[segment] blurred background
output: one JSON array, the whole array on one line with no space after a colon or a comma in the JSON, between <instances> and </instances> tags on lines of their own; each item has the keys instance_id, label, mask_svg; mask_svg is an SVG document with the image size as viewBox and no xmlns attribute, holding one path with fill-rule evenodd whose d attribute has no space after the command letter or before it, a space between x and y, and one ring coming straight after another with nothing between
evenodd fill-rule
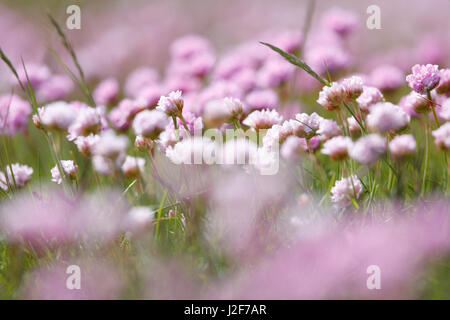
<instances>
[{"instance_id":1,"label":"blurred background","mask_svg":"<svg viewBox=\"0 0 450 320\"><path fill-rule=\"evenodd\" d=\"M98 79L113 75L122 78L131 70L139 66L146 65L161 70L168 59L168 47L175 38L192 33L206 36L213 44L219 56L232 46L251 39L261 40L263 32L287 28L302 30L309 0L195 0L145 1L101 0L91 1L33 0L1 0L0 5L0 46L16 63L22 56L26 62L38 62L50 65L56 65L46 48L51 47L59 51L59 41L45 14L49 12L64 26L67 18L66 7L75 3L81 7L81 30L66 30L89 77ZM353 51L363 69L380 62L403 62L406 68L410 68L408 56L419 56L420 60L448 65L449 55L443 55L450 43L450 2L446 0L417 1L399 0L395 1L383 0L333 1L317 0L312 20L312 31L320 22L320 16L328 8L336 6L352 11L360 18L360 27L353 44L357 44ZM366 26L367 6L377 4L381 10L381 30L369 30ZM0 89L4 91L5 81L9 76L4 67L0 65Z\"/></svg>"}]
</instances>

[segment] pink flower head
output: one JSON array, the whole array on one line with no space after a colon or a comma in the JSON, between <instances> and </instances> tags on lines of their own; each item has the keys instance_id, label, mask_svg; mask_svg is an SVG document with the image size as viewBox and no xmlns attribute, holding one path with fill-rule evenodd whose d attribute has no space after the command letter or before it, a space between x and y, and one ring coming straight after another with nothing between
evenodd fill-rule
<instances>
[{"instance_id":1,"label":"pink flower head","mask_svg":"<svg viewBox=\"0 0 450 320\"><path fill-rule=\"evenodd\" d=\"M285 159L289 161L295 161L299 159L305 152L305 150L303 140L305 140L296 136L289 136L283 144L282 144L280 152L281 156Z\"/></svg>"},{"instance_id":2,"label":"pink flower head","mask_svg":"<svg viewBox=\"0 0 450 320\"><path fill-rule=\"evenodd\" d=\"M98 142L100 138L98 135L91 134L87 136L78 136L74 141L74 142L77 146L78 150L85 156L89 157L92 155L92 151L94 146Z\"/></svg>"},{"instance_id":3,"label":"pink flower head","mask_svg":"<svg viewBox=\"0 0 450 320\"><path fill-rule=\"evenodd\" d=\"M136 100L138 104L142 105L146 108L152 109L155 108L164 90L162 86L158 85L150 85L145 87L141 90L137 96Z\"/></svg>"},{"instance_id":4,"label":"pink flower head","mask_svg":"<svg viewBox=\"0 0 450 320\"><path fill-rule=\"evenodd\" d=\"M302 42L302 35L300 30L292 29L281 29L276 30L270 30L264 33L258 37L261 41L265 42L270 43L283 50L290 53L295 53L299 48Z\"/></svg>"},{"instance_id":5,"label":"pink flower head","mask_svg":"<svg viewBox=\"0 0 450 320\"><path fill-rule=\"evenodd\" d=\"M182 92L178 90L174 92L170 92L168 96L161 96L161 97L157 105L156 109L165 113L170 117L175 116L180 113L181 113L183 108L184 102L182 96Z\"/></svg>"},{"instance_id":6,"label":"pink flower head","mask_svg":"<svg viewBox=\"0 0 450 320\"><path fill-rule=\"evenodd\" d=\"M400 102L400 104L404 111L412 116L417 116L420 114L426 113L430 111L430 107L427 96L423 95L420 94L414 91L413 91L406 95Z\"/></svg>"},{"instance_id":7,"label":"pink flower head","mask_svg":"<svg viewBox=\"0 0 450 320\"><path fill-rule=\"evenodd\" d=\"M354 117L352 116L346 119L350 132L359 132L361 131L361 127Z\"/></svg>"},{"instance_id":8,"label":"pink flower head","mask_svg":"<svg viewBox=\"0 0 450 320\"><path fill-rule=\"evenodd\" d=\"M278 57L270 59L266 62L258 72L257 77L257 84L262 88L274 88L287 81L293 76L295 70L294 66L283 59Z\"/></svg>"},{"instance_id":9,"label":"pink flower head","mask_svg":"<svg viewBox=\"0 0 450 320\"><path fill-rule=\"evenodd\" d=\"M150 226L154 216L154 212L148 207L141 206L137 207L134 207L129 210L126 215L125 222L124 220L125 229L133 233L143 231L146 227Z\"/></svg>"},{"instance_id":10,"label":"pink flower head","mask_svg":"<svg viewBox=\"0 0 450 320\"><path fill-rule=\"evenodd\" d=\"M135 140L135 148L142 152L150 151L153 147L154 143L153 140L150 139L140 135L138 135Z\"/></svg>"},{"instance_id":11,"label":"pink flower head","mask_svg":"<svg viewBox=\"0 0 450 320\"><path fill-rule=\"evenodd\" d=\"M114 78L108 78L99 83L93 93L94 100L97 105L110 105L114 103L117 99L119 94L119 90L120 90L118 81Z\"/></svg>"},{"instance_id":12,"label":"pink flower head","mask_svg":"<svg viewBox=\"0 0 450 320\"><path fill-rule=\"evenodd\" d=\"M249 112L253 110L270 109L275 109L279 102L278 96L274 90L268 89L263 90L255 90L251 92L247 95L245 99L247 107L246 111Z\"/></svg>"},{"instance_id":13,"label":"pink flower head","mask_svg":"<svg viewBox=\"0 0 450 320\"><path fill-rule=\"evenodd\" d=\"M292 123L294 134L301 137L306 137L308 138L314 136L320 128L320 124L324 119L315 112L310 115L305 113L297 114L295 118L300 125Z\"/></svg>"},{"instance_id":14,"label":"pink flower head","mask_svg":"<svg viewBox=\"0 0 450 320\"><path fill-rule=\"evenodd\" d=\"M345 97L345 90L342 84L337 83L333 82L330 87L328 86L324 86L319 94L319 98L318 98L317 102L328 110L338 110Z\"/></svg>"},{"instance_id":15,"label":"pink flower head","mask_svg":"<svg viewBox=\"0 0 450 320\"><path fill-rule=\"evenodd\" d=\"M127 156L124 162L121 167L122 172L124 173L125 177L130 178L136 178L144 172L145 160L144 158Z\"/></svg>"},{"instance_id":16,"label":"pink flower head","mask_svg":"<svg viewBox=\"0 0 450 320\"><path fill-rule=\"evenodd\" d=\"M194 56L203 54L207 52L212 52L212 47L208 39L204 37L197 35L188 35L183 37L176 39L172 44L170 48L170 54L172 59L188 59Z\"/></svg>"},{"instance_id":17,"label":"pink flower head","mask_svg":"<svg viewBox=\"0 0 450 320\"><path fill-rule=\"evenodd\" d=\"M391 65L381 65L372 71L370 75L369 81L371 85L380 89L381 90L393 90L398 88L403 85L404 81L404 74L401 69Z\"/></svg>"},{"instance_id":18,"label":"pink flower head","mask_svg":"<svg viewBox=\"0 0 450 320\"><path fill-rule=\"evenodd\" d=\"M440 80L439 84L436 88L436 92L439 94L443 94L449 96L450 96L450 69L446 68L448 69L442 69L440 72Z\"/></svg>"},{"instance_id":19,"label":"pink flower head","mask_svg":"<svg viewBox=\"0 0 450 320\"><path fill-rule=\"evenodd\" d=\"M328 119L324 119L320 122L319 129L318 131L317 129L317 134L319 134L321 138L322 142L333 137L340 135L342 132L340 128L337 123L333 120Z\"/></svg>"},{"instance_id":20,"label":"pink flower head","mask_svg":"<svg viewBox=\"0 0 450 320\"><path fill-rule=\"evenodd\" d=\"M28 102L16 95L5 94L0 96L0 121L1 125L0 134L5 135L15 135L26 130L26 127L32 110Z\"/></svg>"},{"instance_id":21,"label":"pink flower head","mask_svg":"<svg viewBox=\"0 0 450 320\"><path fill-rule=\"evenodd\" d=\"M386 152L386 142L384 138L377 134L370 134L360 138L354 143L353 148L349 150L350 157L358 162L363 164L370 165L378 161L381 156Z\"/></svg>"},{"instance_id":22,"label":"pink flower head","mask_svg":"<svg viewBox=\"0 0 450 320\"><path fill-rule=\"evenodd\" d=\"M78 166L71 160L61 160L60 162L62 170L63 170L65 175L69 178L71 179L75 179L75 176L78 170ZM62 182L62 178L57 164L51 169L52 181L58 183L56 184L61 184Z\"/></svg>"},{"instance_id":23,"label":"pink flower head","mask_svg":"<svg viewBox=\"0 0 450 320\"><path fill-rule=\"evenodd\" d=\"M351 33L355 31L358 26L359 22L358 17L353 12L344 10L339 8L331 8L324 13L321 20L322 25L326 28L334 32L340 36L345 37Z\"/></svg>"},{"instance_id":24,"label":"pink flower head","mask_svg":"<svg viewBox=\"0 0 450 320\"><path fill-rule=\"evenodd\" d=\"M73 140L80 136L86 136L93 133L97 133L101 127L101 120L99 112L96 108L87 107L78 111L78 114L76 118L73 122L68 129L69 134L68 139L72 141Z\"/></svg>"},{"instance_id":25,"label":"pink flower head","mask_svg":"<svg viewBox=\"0 0 450 320\"><path fill-rule=\"evenodd\" d=\"M9 165L6 168L6 173L10 184L13 186L15 185L16 187L21 188L25 186L31 179L31 177L33 173L33 169L27 165L23 165L16 163ZM12 168L12 173L11 171Z\"/></svg>"},{"instance_id":26,"label":"pink flower head","mask_svg":"<svg viewBox=\"0 0 450 320\"><path fill-rule=\"evenodd\" d=\"M425 94L435 88L439 84L440 78L440 72L437 65L430 65L432 64L422 65L417 64L412 67L412 73L405 78L411 88L415 91L420 94Z\"/></svg>"},{"instance_id":27,"label":"pink flower head","mask_svg":"<svg viewBox=\"0 0 450 320\"><path fill-rule=\"evenodd\" d=\"M37 88L43 83L49 79L51 75L51 73L48 67L44 65L36 64L29 64L25 66L26 70L26 74L24 69L20 68L17 72L18 72L18 77L23 86L28 87L27 80L27 74L31 85L33 88ZM14 78L12 83L16 83L16 78Z\"/></svg>"},{"instance_id":28,"label":"pink flower head","mask_svg":"<svg viewBox=\"0 0 450 320\"><path fill-rule=\"evenodd\" d=\"M180 59L173 59L170 63L167 69L166 74L173 76L195 77L203 77L207 75L210 71L214 65L215 61L215 55L211 52L198 53L200 54L193 55L188 58Z\"/></svg>"},{"instance_id":29,"label":"pink flower head","mask_svg":"<svg viewBox=\"0 0 450 320\"><path fill-rule=\"evenodd\" d=\"M157 110L144 110L136 115L135 119L133 121L133 129L136 135L141 135L148 138L152 139L156 139L160 133L164 130L169 121L169 120L165 114Z\"/></svg>"},{"instance_id":30,"label":"pink flower head","mask_svg":"<svg viewBox=\"0 0 450 320\"><path fill-rule=\"evenodd\" d=\"M126 130L129 126L135 115L146 108L145 103L138 100L125 99L120 102L118 106L112 110L109 114L109 118L113 125L115 129L120 130Z\"/></svg>"},{"instance_id":31,"label":"pink flower head","mask_svg":"<svg viewBox=\"0 0 450 320\"><path fill-rule=\"evenodd\" d=\"M356 99L362 94L363 90L363 81L361 77L357 76L352 76L352 77L344 79L341 82L342 87L344 91L344 96L347 101L352 101Z\"/></svg>"},{"instance_id":32,"label":"pink flower head","mask_svg":"<svg viewBox=\"0 0 450 320\"><path fill-rule=\"evenodd\" d=\"M39 120L41 124L48 128L64 131L67 131L71 124L76 120L77 116L77 112L74 107L67 103L63 101L59 101L57 102L53 102L42 107L38 109L39 115ZM36 119L38 115L34 115L34 119Z\"/></svg>"},{"instance_id":33,"label":"pink flower head","mask_svg":"<svg viewBox=\"0 0 450 320\"><path fill-rule=\"evenodd\" d=\"M351 198L356 200L360 197L362 190L362 185L360 181L356 175L352 175L346 178L342 178L341 180L337 180L334 186L331 190L331 200L337 207L342 208L349 206L352 203Z\"/></svg>"},{"instance_id":34,"label":"pink flower head","mask_svg":"<svg viewBox=\"0 0 450 320\"><path fill-rule=\"evenodd\" d=\"M353 145L351 138L342 136L337 136L332 138L324 143L321 152L327 155L333 160L341 160L347 157Z\"/></svg>"},{"instance_id":35,"label":"pink flower head","mask_svg":"<svg viewBox=\"0 0 450 320\"><path fill-rule=\"evenodd\" d=\"M372 106L369 113L366 118L367 125L372 129L381 133L385 133L389 132L396 131L405 127L409 124L410 118L401 108L389 102L381 102Z\"/></svg>"},{"instance_id":36,"label":"pink flower head","mask_svg":"<svg viewBox=\"0 0 450 320\"><path fill-rule=\"evenodd\" d=\"M232 117L236 119L239 119L243 112L244 108L243 107L243 103L238 99L229 97L225 97L223 101L224 103L226 108Z\"/></svg>"},{"instance_id":37,"label":"pink flower head","mask_svg":"<svg viewBox=\"0 0 450 320\"><path fill-rule=\"evenodd\" d=\"M447 98L442 104L441 108L438 111L438 117L444 121L450 121L450 98Z\"/></svg>"},{"instance_id":38,"label":"pink flower head","mask_svg":"<svg viewBox=\"0 0 450 320\"><path fill-rule=\"evenodd\" d=\"M397 136L389 142L389 151L392 156L397 158L401 158L415 153L417 145L415 140L413 136L410 134L403 134L405 135L401 135Z\"/></svg>"},{"instance_id":39,"label":"pink flower head","mask_svg":"<svg viewBox=\"0 0 450 320\"><path fill-rule=\"evenodd\" d=\"M111 130L106 130L108 131L103 131L100 135L98 140L93 147L93 154L97 155L114 160L125 153L128 146L129 142L126 136L122 135L117 135Z\"/></svg>"},{"instance_id":40,"label":"pink flower head","mask_svg":"<svg viewBox=\"0 0 450 320\"><path fill-rule=\"evenodd\" d=\"M256 110L249 114L245 120L242 123L247 126L252 128L255 130L263 129L267 129L271 128L274 124L280 124L283 120L276 110L271 110L268 109L264 110Z\"/></svg>"},{"instance_id":41,"label":"pink flower head","mask_svg":"<svg viewBox=\"0 0 450 320\"><path fill-rule=\"evenodd\" d=\"M434 136L436 146L442 150L446 150L450 149L450 122L446 122L446 123L437 129L433 131L432 132L433 138Z\"/></svg>"},{"instance_id":42,"label":"pink flower head","mask_svg":"<svg viewBox=\"0 0 450 320\"><path fill-rule=\"evenodd\" d=\"M286 139L289 136L293 134L293 129L291 123L293 121L298 122L295 120L288 121L284 121L282 125L275 124L268 130L263 138L263 147L269 151L273 151L274 146L282 144Z\"/></svg>"},{"instance_id":43,"label":"pink flower head","mask_svg":"<svg viewBox=\"0 0 450 320\"><path fill-rule=\"evenodd\" d=\"M382 102L384 98L383 95L379 89L375 87L368 86L364 86L362 94L356 99L356 101L362 111L369 111L369 108L374 104L380 102Z\"/></svg>"},{"instance_id":44,"label":"pink flower head","mask_svg":"<svg viewBox=\"0 0 450 320\"><path fill-rule=\"evenodd\" d=\"M132 72L127 78L125 84L125 94L133 98L137 98L141 92L143 90L148 87L156 85L159 80L158 72L151 68L141 67Z\"/></svg>"},{"instance_id":45,"label":"pink flower head","mask_svg":"<svg viewBox=\"0 0 450 320\"><path fill-rule=\"evenodd\" d=\"M65 99L74 88L74 84L70 77L63 75L52 75L49 79L42 83L37 90L36 94L38 101L42 101L46 102L58 100Z\"/></svg>"},{"instance_id":46,"label":"pink flower head","mask_svg":"<svg viewBox=\"0 0 450 320\"><path fill-rule=\"evenodd\" d=\"M348 52L339 45L335 43L328 43L314 46L310 49L305 51L305 59L308 63L314 70L320 74L326 74L328 70L332 74L333 74L338 72L349 67L353 62L351 57Z\"/></svg>"}]
</instances>

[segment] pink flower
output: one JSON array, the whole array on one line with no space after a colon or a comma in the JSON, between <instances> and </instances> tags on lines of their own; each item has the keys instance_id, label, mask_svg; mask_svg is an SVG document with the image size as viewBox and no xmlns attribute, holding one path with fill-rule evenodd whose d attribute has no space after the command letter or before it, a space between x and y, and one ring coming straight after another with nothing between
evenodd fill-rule
<instances>
[{"instance_id":1,"label":"pink flower","mask_svg":"<svg viewBox=\"0 0 450 320\"><path fill-rule=\"evenodd\" d=\"M159 77L158 72L151 68L142 67L135 70L127 77L124 88L126 95L127 95L133 98L137 98L141 92L143 90L148 87L154 86L159 81Z\"/></svg>"},{"instance_id":2,"label":"pink flower","mask_svg":"<svg viewBox=\"0 0 450 320\"><path fill-rule=\"evenodd\" d=\"M345 97L345 89L342 84L337 83L333 82L330 87L328 86L324 86L319 94L319 98L318 98L317 102L328 110L338 110Z\"/></svg>"},{"instance_id":3,"label":"pink flower","mask_svg":"<svg viewBox=\"0 0 450 320\"><path fill-rule=\"evenodd\" d=\"M432 130L432 134L435 139L435 143L437 147L443 150L447 150L450 149L450 122L446 122L446 123L437 129L433 131Z\"/></svg>"},{"instance_id":4,"label":"pink flower","mask_svg":"<svg viewBox=\"0 0 450 320\"><path fill-rule=\"evenodd\" d=\"M143 230L150 225L152 221L154 216L154 212L147 207L140 206L138 207L134 207L129 210L126 215L124 223L126 230L134 233Z\"/></svg>"},{"instance_id":5,"label":"pink flower","mask_svg":"<svg viewBox=\"0 0 450 320\"><path fill-rule=\"evenodd\" d=\"M414 91L412 91L401 100L400 104L401 106L405 111L406 112L412 116L418 116L419 114L426 113L430 111L430 107L427 96L423 95L420 94Z\"/></svg>"},{"instance_id":6,"label":"pink flower","mask_svg":"<svg viewBox=\"0 0 450 320\"><path fill-rule=\"evenodd\" d=\"M313 137L320 128L321 123L324 119L315 112L310 115L303 113L295 115L296 121L301 125L295 124L294 126L294 121L291 123L293 127L294 134L303 137Z\"/></svg>"},{"instance_id":7,"label":"pink flower","mask_svg":"<svg viewBox=\"0 0 450 320\"><path fill-rule=\"evenodd\" d=\"M152 139L156 139L160 133L164 130L169 121L169 120L165 114L157 110L145 110L139 113L138 113L133 121L133 129L136 135L141 135Z\"/></svg>"},{"instance_id":8,"label":"pink flower","mask_svg":"<svg viewBox=\"0 0 450 320\"><path fill-rule=\"evenodd\" d=\"M360 96L363 91L363 81L361 77L357 76L352 76L352 77L344 79L341 82L342 87L344 91L344 96L347 101L352 101L356 99Z\"/></svg>"},{"instance_id":9,"label":"pink flower","mask_svg":"<svg viewBox=\"0 0 450 320\"><path fill-rule=\"evenodd\" d=\"M436 92L439 94L444 94L448 96L450 96L450 69L446 68L448 69L442 69L440 72L440 80L439 84L436 88Z\"/></svg>"},{"instance_id":10,"label":"pink flower","mask_svg":"<svg viewBox=\"0 0 450 320\"><path fill-rule=\"evenodd\" d=\"M30 115L32 111L29 103L24 100L16 95L12 95L6 94L0 96L0 121L1 125L0 134L5 135L10 135L12 136L25 131Z\"/></svg>"},{"instance_id":11,"label":"pink flower","mask_svg":"<svg viewBox=\"0 0 450 320\"><path fill-rule=\"evenodd\" d=\"M78 136L74 141L74 142L77 146L78 150L85 156L90 157L92 154L93 147L97 144L100 138L98 135L91 134L87 136Z\"/></svg>"},{"instance_id":12,"label":"pink flower","mask_svg":"<svg viewBox=\"0 0 450 320\"><path fill-rule=\"evenodd\" d=\"M97 133L101 127L101 119L98 110L90 107L86 107L80 110L79 110L75 120L72 123L68 129L69 134L67 138L71 141L75 139L80 136L86 136L93 133Z\"/></svg>"},{"instance_id":13,"label":"pink flower","mask_svg":"<svg viewBox=\"0 0 450 320\"><path fill-rule=\"evenodd\" d=\"M126 178L136 178L144 172L145 160L144 158L127 156L125 159L124 163L122 164L121 169L124 174Z\"/></svg>"},{"instance_id":14,"label":"pink flower","mask_svg":"<svg viewBox=\"0 0 450 320\"><path fill-rule=\"evenodd\" d=\"M378 161L381 156L386 152L386 143L385 139L377 134L370 134L360 138L354 143L353 148L350 149L349 152L350 157L358 162L366 165L370 165Z\"/></svg>"},{"instance_id":15,"label":"pink flower","mask_svg":"<svg viewBox=\"0 0 450 320\"><path fill-rule=\"evenodd\" d=\"M247 105L246 111L249 112L253 110L270 109L275 109L279 102L278 95L273 90L269 89L263 90L255 90L251 92L246 96L245 101Z\"/></svg>"},{"instance_id":16,"label":"pink flower","mask_svg":"<svg viewBox=\"0 0 450 320\"><path fill-rule=\"evenodd\" d=\"M291 123L292 121L299 122L295 120L291 120L289 121L284 121L282 125L275 124L268 130L263 138L263 147L269 151L273 151L274 146L282 144L286 139L289 136L293 134L293 129Z\"/></svg>"},{"instance_id":17,"label":"pink flower","mask_svg":"<svg viewBox=\"0 0 450 320\"><path fill-rule=\"evenodd\" d=\"M153 147L154 143L153 144L153 140L150 139L140 135L138 135L135 140L135 148L142 152L150 151Z\"/></svg>"},{"instance_id":18,"label":"pink flower","mask_svg":"<svg viewBox=\"0 0 450 320\"><path fill-rule=\"evenodd\" d=\"M113 109L109 114L109 118L113 125L115 129L120 130L125 130L129 127L130 123L133 119L136 114L145 109L145 103L141 100L142 101L136 100L125 99L120 102L118 106Z\"/></svg>"},{"instance_id":19,"label":"pink flower","mask_svg":"<svg viewBox=\"0 0 450 320\"><path fill-rule=\"evenodd\" d=\"M294 161L298 160L305 151L304 143L303 139L296 136L289 136L283 144L282 144L280 152L281 156L285 159L290 161Z\"/></svg>"},{"instance_id":20,"label":"pink flower","mask_svg":"<svg viewBox=\"0 0 450 320\"><path fill-rule=\"evenodd\" d=\"M277 57L269 60L258 70L257 79L257 84L262 88L274 88L287 81L291 78L295 70L294 66L283 59Z\"/></svg>"},{"instance_id":21,"label":"pink flower","mask_svg":"<svg viewBox=\"0 0 450 320\"><path fill-rule=\"evenodd\" d=\"M429 64L425 65L419 65L417 64L412 67L412 73L405 78L411 88L415 91L421 94L425 94L435 88L439 84L440 78L440 72L437 65L433 65Z\"/></svg>"},{"instance_id":22,"label":"pink flower","mask_svg":"<svg viewBox=\"0 0 450 320\"><path fill-rule=\"evenodd\" d=\"M448 98L442 103L442 107L436 111L438 111L438 117L443 120L446 121L450 121L450 98Z\"/></svg>"},{"instance_id":23,"label":"pink flower","mask_svg":"<svg viewBox=\"0 0 450 320\"><path fill-rule=\"evenodd\" d=\"M74 179L76 174L78 170L78 166L71 160L61 160L60 162L62 169L67 177L71 179ZM62 178L57 164L51 169L52 181L58 183L56 184L61 184L62 182Z\"/></svg>"},{"instance_id":24,"label":"pink flower","mask_svg":"<svg viewBox=\"0 0 450 320\"><path fill-rule=\"evenodd\" d=\"M27 80L27 74L31 85L33 88L37 88L43 83L49 79L51 75L51 73L48 67L44 65L34 64L26 64L25 69L21 68L18 71L17 69L19 81L21 82L23 86L28 87ZM16 78L14 78L12 83L16 83ZM24 72L26 68L26 73Z\"/></svg>"},{"instance_id":25,"label":"pink flower","mask_svg":"<svg viewBox=\"0 0 450 320\"><path fill-rule=\"evenodd\" d=\"M114 160L115 160L121 155L125 154L126 150L128 146L129 142L126 136L122 135L117 135L111 130L106 130L108 131L103 131L100 135L98 140L93 147L93 154L97 155Z\"/></svg>"},{"instance_id":26,"label":"pink flower","mask_svg":"<svg viewBox=\"0 0 450 320\"><path fill-rule=\"evenodd\" d=\"M263 129L267 129L271 128L274 124L279 124L283 121L282 116L279 115L277 111L273 110L265 109L267 110L256 110L249 114L245 120L242 123L247 126L252 128L255 130Z\"/></svg>"},{"instance_id":27,"label":"pink flower","mask_svg":"<svg viewBox=\"0 0 450 320\"><path fill-rule=\"evenodd\" d=\"M369 113L366 118L367 125L372 129L377 131L381 133L385 133L395 131L405 127L409 124L410 118L401 108L388 102L381 102L372 106Z\"/></svg>"},{"instance_id":28,"label":"pink flower","mask_svg":"<svg viewBox=\"0 0 450 320\"><path fill-rule=\"evenodd\" d=\"M38 101L43 101L45 102L58 100L66 98L73 89L74 87L73 81L68 76L62 75L52 75L49 79L42 83L37 90L36 95Z\"/></svg>"},{"instance_id":29,"label":"pink flower","mask_svg":"<svg viewBox=\"0 0 450 320\"><path fill-rule=\"evenodd\" d=\"M353 146L353 143L350 137L338 136L332 138L324 143L321 152L329 156L333 160L341 160L347 157L349 153Z\"/></svg>"},{"instance_id":30,"label":"pink flower","mask_svg":"<svg viewBox=\"0 0 450 320\"><path fill-rule=\"evenodd\" d=\"M404 81L404 73L398 68L394 66L390 65L381 65L371 72L370 76L369 81L371 85L378 88L382 90L393 90L403 85Z\"/></svg>"},{"instance_id":31,"label":"pink flower","mask_svg":"<svg viewBox=\"0 0 450 320\"><path fill-rule=\"evenodd\" d=\"M353 13L354 12L344 10L340 8L333 8L326 11L321 18L321 22L324 27L329 29L334 32L340 36L345 37L349 35L350 33L354 32L357 27L359 23L358 16Z\"/></svg>"},{"instance_id":32,"label":"pink flower","mask_svg":"<svg viewBox=\"0 0 450 320\"><path fill-rule=\"evenodd\" d=\"M361 110L365 111L369 111L369 109L373 104L384 101L383 100L383 95L379 89L375 87L365 86L364 85L362 94L355 100L358 104Z\"/></svg>"},{"instance_id":33,"label":"pink flower","mask_svg":"<svg viewBox=\"0 0 450 320\"><path fill-rule=\"evenodd\" d=\"M33 119L39 120L41 125L43 125L48 128L65 131L67 131L70 126L75 120L77 117L77 112L74 107L67 103L63 101L57 101L46 105L38 109L39 114L39 118L35 114Z\"/></svg>"},{"instance_id":34,"label":"pink flower","mask_svg":"<svg viewBox=\"0 0 450 320\"><path fill-rule=\"evenodd\" d=\"M401 158L405 156L411 155L415 153L417 145L415 140L413 136L410 134L403 134L405 135L401 135L397 136L389 142L389 151L392 156L397 158Z\"/></svg>"},{"instance_id":35,"label":"pink flower","mask_svg":"<svg viewBox=\"0 0 450 320\"><path fill-rule=\"evenodd\" d=\"M319 134L321 138L322 142L333 137L340 135L342 132L340 128L337 123L333 120L328 119L324 119L320 122L319 129L318 131L317 129L317 134Z\"/></svg>"},{"instance_id":36,"label":"pink flower","mask_svg":"<svg viewBox=\"0 0 450 320\"><path fill-rule=\"evenodd\" d=\"M360 181L356 175L352 175L346 178L342 178L341 180L337 180L334 186L331 190L331 200L337 207L342 208L349 206L352 203L351 198L356 200L360 197L362 190L362 186Z\"/></svg>"},{"instance_id":37,"label":"pink flower","mask_svg":"<svg viewBox=\"0 0 450 320\"><path fill-rule=\"evenodd\" d=\"M163 87L159 85L150 85L141 89L138 95L137 94L136 102L141 105L142 105L146 108L152 109L155 108L160 98L163 93Z\"/></svg>"},{"instance_id":38,"label":"pink flower","mask_svg":"<svg viewBox=\"0 0 450 320\"><path fill-rule=\"evenodd\" d=\"M119 94L119 90L120 90L118 81L114 78L108 78L99 83L93 93L93 97L97 105L110 105L114 103L117 99Z\"/></svg>"},{"instance_id":39,"label":"pink flower","mask_svg":"<svg viewBox=\"0 0 450 320\"><path fill-rule=\"evenodd\" d=\"M16 163L10 165L9 167L9 164L6 168L6 172L9 181L12 186L16 186L20 188L24 187L31 179L32 173L33 175L33 169L27 165L23 165ZM11 167L12 169L12 174L11 171Z\"/></svg>"},{"instance_id":40,"label":"pink flower","mask_svg":"<svg viewBox=\"0 0 450 320\"><path fill-rule=\"evenodd\" d=\"M156 109L165 113L170 117L175 116L180 113L182 112L184 101L183 103L182 92L180 91L176 91L174 92L170 92L168 96L162 96L159 101L157 105Z\"/></svg>"},{"instance_id":41,"label":"pink flower","mask_svg":"<svg viewBox=\"0 0 450 320\"><path fill-rule=\"evenodd\" d=\"M336 73L340 71L349 67L353 62L351 57L348 52L339 45L335 43L326 43L324 44L316 45L311 48L305 52L305 60L310 64L311 68L320 74L326 74L327 70L332 74Z\"/></svg>"},{"instance_id":42,"label":"pink flower","mask_svg":"<svg viewBox=\"0 0 450 320\"><path fill-rule=\"evenodd\" d=\"M349 127L350 132L359 132L361 131L361 127L354 117L352 115L350 118L349 116L346 120Z\"/></svg>"},{"instance_id":43,"label":"pink flower","mask_svg":"<svg viewBox=\"0 0 450 320\"><path fill-rule=\"evenodd\" d=\"M188 59L194 56L203 54L207 52L212 52L212 47L208 39L198 35L188 35L177 39L171 44L170 51L171 58L176 59Z\"/></svg>"}]
</instances>

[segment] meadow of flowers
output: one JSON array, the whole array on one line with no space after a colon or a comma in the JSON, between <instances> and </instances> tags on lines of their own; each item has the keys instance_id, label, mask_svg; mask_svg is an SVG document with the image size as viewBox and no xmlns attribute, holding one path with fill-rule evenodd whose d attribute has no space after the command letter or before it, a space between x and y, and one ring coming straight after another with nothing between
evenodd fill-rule
<instances>
[{"instance_id":1,"label":"meadow of flowers","mask_svg":"<svg viewBox=\"0 0 450 320\"><path fill-rule=\"evenodd\" d=\"M26 19L20 6L1 5L0 22L1 73L0 78L0 299L435 299L450 298L450 45L447 20L434 19L435 26L418 23L415 41L401 49L388 39L378 39L379 50L369 49L369 40L359 35L366 26L366 11L305 0L293 26L264 28L257 24L245 30L236 19L236 30L230 25L213 36L191 31L196 17L177 17L183 4L162 2L125 9L121 3L98 18L98 42L89 40L96 29L67 30L64 15L43 12L40 21ZM134 21L111 29L105 21L134 13ZM241 12L249 3L233 1L229 12ZM290 19L288 3L273 10ZM161 13L169 14L172 10L178 24L161 19ZM80 270L81 278L72 283L73 270ZM426 20L435 13L417 9ZM450 12L450 4L444 1L438 8ZM80 7L87 17L95 7ZM208 10L196 23L200 24L208 19ZM193 1L193 6L203 6L202 1Z\"/></svg>"}]
</instances>

